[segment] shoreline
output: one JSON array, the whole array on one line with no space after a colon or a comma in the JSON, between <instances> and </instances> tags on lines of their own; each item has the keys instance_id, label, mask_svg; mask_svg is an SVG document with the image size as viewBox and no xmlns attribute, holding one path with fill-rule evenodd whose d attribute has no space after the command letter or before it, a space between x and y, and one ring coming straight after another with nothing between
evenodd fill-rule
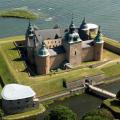
<instances>
[{"instance_id":1,"label":"shoreline","mask_svg":"<svg viewBox=\"0 0 120 120\"><path fill-rule=\"evenodd\" d=\"M0 17L3 18L12 18L25 19L29 19L34 20L39 18L40 17L39 14L31 10L27 9L11 9L7 10L1 10L0 13Z\"/></svg>"}]
</instances>

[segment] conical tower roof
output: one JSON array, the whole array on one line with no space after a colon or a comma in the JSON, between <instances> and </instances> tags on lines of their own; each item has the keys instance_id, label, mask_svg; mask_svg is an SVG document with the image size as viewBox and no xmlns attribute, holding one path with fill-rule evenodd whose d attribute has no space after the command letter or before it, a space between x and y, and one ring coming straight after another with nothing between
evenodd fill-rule
<instances>
[{"instance_id":1,"label":"conical tower roof","mask_svg":"<svg viewBox=\"0 0 120 120\"><path fill-rule=\"evenodd\" d=\"M103 42L102 35L100 28L100 25L98 31L97 35L94 40L96 43L99 43Z\"/></svg>"},{"instance_id":2,"label":"conical tower roof","mask_svg":"<svg viewBox=\"0 0 120 120\"><path fill-rule=\"evenodd\" d=\"M46 47L45 42L42 42L42 46L39 50L38 52L38 56L44 57L49 56L49 52L47 48Z\"/></svg>"},{"instance_id":3,"label":"conical tower roof","mask_svg":"<svg viewBox=\"0 0 120 120\"><path fill-rule=\"evenodd\" d=\"M86 21L86 20L85 16L80 26L80 30L84 30L88 28Z\"/></svg>"},{"instance_id":4,"label":"conical tower roof","mask_svg":"<svg viewBox=\"0 0 120 120\"><path fill-rule=\"evenodd\" d=\"M34 34L34 29L32 25L31 24L30 20L29 19L29 24L27 30L27 34L26 32L27 35Z\"/></svg>"},{"instance_id":5,"label":"conical tower roof","mask_svg":"<svg viewBox=\"0 0 120 120\"><path fill-rule=\"evenodd\" d=\"M69 32L74 32L76 28L76 27L74 23L73 19L72 17L71 23L69 27Z\"/></svg>"},{"instance_id":6,"label":"conical tower roof","mask_svg":"<svg viewBox=\"0 0 120 120\"><path fill-rule=\"evenodd\" d=\"M65 41L71 44L72 43L76 42L80 42L81 40L78 33L75 29L76 29L76 27L73 20L73 16L71 22L71 23L69 27L69 32L66 33L64 39Z\"/></svg>"}]
</instances>

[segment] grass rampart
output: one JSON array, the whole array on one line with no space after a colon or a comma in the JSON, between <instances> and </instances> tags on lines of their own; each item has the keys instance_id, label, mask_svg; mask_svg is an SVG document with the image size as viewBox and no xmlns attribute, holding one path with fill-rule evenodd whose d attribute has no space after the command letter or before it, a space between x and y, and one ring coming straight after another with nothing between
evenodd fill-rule
<instances>
[{"instance_id":1,"label":"grass rampart","mask_svg":"<svg viewBox=\"0 0 120 120\"><path fill-rule=\"evenodd\" d=\"M49 94L63 90L64 90L63 85L63 79L70 81L71 80L76 80L81 78L85 76L89 76L98 74L103 73L108 76L110 77L119 73L119 68L116 69L117 65L116 66L116 62L110 63L111 65L111 70L112 68L114 72L108 75L109 71L110 73L110 67L108 70L108 65L104 66L103 66L100 68L91 68L87 67L85 68L72 70L59 73L51 74L44 76L29 77L27 72L25 71L26 69L22 59L20 59L18 52L13 43L15 41L24 40L24 36L16 36L18 37L14 37L4 38L0 39L0 54L2 58L0 64L1 68L0 69L0 73L1 75L4 79L5 83L13 82L17 82L22 84L29 85L35 90L38 96L42 96L48 94ZM118 62L120 58L119 55L113 53L106 50L104 52L104 59L111 59L116 60L117 58ZM5 74L7 71L7 75ZM114 66L116 67L113 67Z\"/></svg>"}]
</instances>

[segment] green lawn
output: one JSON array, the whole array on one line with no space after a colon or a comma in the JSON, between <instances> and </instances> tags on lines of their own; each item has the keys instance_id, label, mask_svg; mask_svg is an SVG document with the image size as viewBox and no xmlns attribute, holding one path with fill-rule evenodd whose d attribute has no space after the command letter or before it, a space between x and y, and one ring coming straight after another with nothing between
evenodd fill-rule
<instances>
[{"instance_id":1,"label":"green lawn","mask_svg":"<svg viewBox=\"0 0 120 120\"><path fill-rule=\"evenodd\" d=\"M115 75L120 75L120 62L119 64L115 63L117 64L112 64L109 66L107 66L101 69L108 77L117 76Z\"/></svg>"},{"instance_id":2,"label":"green lawn","mask_svg":"<svg viewBox=\"0 0 120 120\"><path fill-rule=\"evenodd\" d=\"M24 36L15 36L17 37L12 37L0 39L0 58L1 56L0 63L0 74L1 74L3 79L5 82L6 83L16 82L27 85L31 86L36 92L38 96L40 96L52 93L57 92L61 90L64 90L63 85L63 79L70 80L76 80L81 78L85 76L87 76L99 74L104 72L106 75L111 76L111 75L119 73L119 67L116 66L111 68L114 72L110 74L108 68L107 67L109 66L105 66L105 67L100 69L96 68L86 68L74 70L68 71L70 72L65 72L53 74L51 74L44 76L29 77L27 72L25 72L26 67L25 69L24 61L20 59L20 56L14 46L13 41L20 40L24 40ZM111 52L105 50L104 53L105 54L106 54L104 58L107 59L119 59L119 56ZM82 66L84 64L83 62Z\"/></svg>"},{"instance_id":3,"label":"green lawn","mask_svg":"<svg viewBox=\"0 0 120 120\"><path fill-rule=\"evenodd\" d=\"M12 36L4 38L0 38L0 44L5 43L16 41L20 41L25 39L25 36L24 35L20 35L18 36Z\"/></svg>"}]
</instances>

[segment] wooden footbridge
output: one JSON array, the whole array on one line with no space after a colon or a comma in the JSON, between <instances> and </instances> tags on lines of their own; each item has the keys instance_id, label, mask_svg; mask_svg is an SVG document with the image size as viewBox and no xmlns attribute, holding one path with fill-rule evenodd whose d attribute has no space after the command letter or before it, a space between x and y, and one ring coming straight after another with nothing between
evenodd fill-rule
<instances>
[{"instance_id":1,"label":"wooden footbridge","mask_svg":"<svg viewBox=\"0 0 120 120\"><path fill-rule=\"evenodd\" d=\"M94 94L98 95L102 97L109 98L115 98L116 96L117 95L113 93L106 90L104 90L95 86L92 85L88 83L85 83L85 85L86 89L87 89L93 93L96 93Z\"/></svg>"}]
</instances>

